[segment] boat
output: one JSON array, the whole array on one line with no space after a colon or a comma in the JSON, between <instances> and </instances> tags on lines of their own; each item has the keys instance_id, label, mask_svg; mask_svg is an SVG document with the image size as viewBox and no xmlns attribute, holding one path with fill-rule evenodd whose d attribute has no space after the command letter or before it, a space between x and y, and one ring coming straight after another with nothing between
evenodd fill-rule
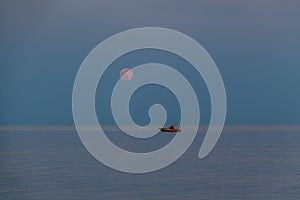
<instances>
[{"instance_id":1,"label":"boat","mask_svg":"<svg viewBox=\"0 0 300 200\"><path fill-rule=\"evenodd\" d=\"M177 128L175 128L172 124L170 127L166 128L159 128L161 132L181 132L181 129Z\"/></svg>"}]
</instances>

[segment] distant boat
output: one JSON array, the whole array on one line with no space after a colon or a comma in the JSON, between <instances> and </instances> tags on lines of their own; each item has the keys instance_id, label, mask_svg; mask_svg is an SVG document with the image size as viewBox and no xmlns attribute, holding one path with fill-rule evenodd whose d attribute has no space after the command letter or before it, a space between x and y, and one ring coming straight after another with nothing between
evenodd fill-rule
<instances>
[{"instance_id":1,"label":"distant boat","mask_svg":"<svg viewBox=\"0 0 300 200\"><path fill-rule=\"evenodd\" d=\"M181 132L181 129L177 128L175 128L172 124L170 127L166 128L160 128L160 131L163 132Z\"/></svg>"}]
</instances>

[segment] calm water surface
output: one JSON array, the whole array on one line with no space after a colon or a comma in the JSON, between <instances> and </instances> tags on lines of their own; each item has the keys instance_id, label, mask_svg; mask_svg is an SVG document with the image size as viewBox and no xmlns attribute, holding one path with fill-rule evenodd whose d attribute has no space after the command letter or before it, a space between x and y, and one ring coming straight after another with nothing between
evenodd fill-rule
<instances>
[{"instance_id":1,"label":"calm water surface","mask_svg":"<svg viewBox=\"0 0 300 200\"><path fill-rule=\"evenodd\" d=\"M300 199L300 132L224 132L214 150L204 160L199 160L197 156L201 142L201 136L198 136L192 146L181 158L171 165L161 170L146 174L129 174L118 172L104 166L90 155L81 143L76 132L5 132L1 131L0 136L0 199L107 199L173 199L195 199L214 200L218 199L269 200ZM154 140L153 144L139 145L135 142L118 136L118 134L111 133L110 138L122 146L139 151L158 148L172 139L172 135L166 135Z\"/></svg>"}]
</instances>

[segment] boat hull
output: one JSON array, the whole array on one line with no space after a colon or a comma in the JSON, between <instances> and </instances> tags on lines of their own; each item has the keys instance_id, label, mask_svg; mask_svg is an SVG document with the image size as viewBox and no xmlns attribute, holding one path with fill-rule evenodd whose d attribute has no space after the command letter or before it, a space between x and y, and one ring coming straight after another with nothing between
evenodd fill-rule
<instances>
[{"instance_id":1,"label":"boat hull","mask_svg":"<svg viewBox=\"0 0 300 200\"><path fill-rule=\"evenodd\" d=\"M181 129L176 129L164 128L160 128L160 131L163 132L181 132Z\"/></svg>"}]
</instances>

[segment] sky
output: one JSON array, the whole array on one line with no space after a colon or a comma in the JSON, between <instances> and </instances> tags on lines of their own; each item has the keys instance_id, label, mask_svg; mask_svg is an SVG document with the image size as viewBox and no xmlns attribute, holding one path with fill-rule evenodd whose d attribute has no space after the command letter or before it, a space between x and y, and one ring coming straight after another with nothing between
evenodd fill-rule
<instances>
[{"instance_id":1,"label":"sky","mask_svg":"<svg viewBox=\"0 0 300 200\"><path fill-rule=\"evenodd\" d=\"M300 80L299 76L300 72L300 2L296 0L255 0L251 1L241 0L226 0L222 1L212 0L197 1L193 0L188 1L168 0L154 1L146 0L86 1L30 0L26 1L4 0L0 4L0 125L48 125L73 124L72 109L72 90L76 74L81 64L90 51L102 41L115 34L129 29L149 26L170 28L181 32L193 38L203 46L215 61L223 78L227 96L227 112L226 125L300 125ZM99 119L100 123L109 124L115 123L108 108L110 94L119 72L124 67L130 67L146 62L155 61L175 66L188 65L183 61L165 52L151 51L144 51L125 56L112 63L107 77L99 82L96 97L96 108L103 118ZM147 106L157 102L162 102L170 113L169 121L178 120L178 105L172 94L160 87L154 85L143 88L135 94L130 108L137 123L143 124L147 123ZM196 89L201 108L201 119L203 124L209 123L210 113L210 102L206 87L201 78L194 76L192 69L184 72ZM165 98L152 99L154 93L166 94Z\"/></svg>"}]
</instances>

